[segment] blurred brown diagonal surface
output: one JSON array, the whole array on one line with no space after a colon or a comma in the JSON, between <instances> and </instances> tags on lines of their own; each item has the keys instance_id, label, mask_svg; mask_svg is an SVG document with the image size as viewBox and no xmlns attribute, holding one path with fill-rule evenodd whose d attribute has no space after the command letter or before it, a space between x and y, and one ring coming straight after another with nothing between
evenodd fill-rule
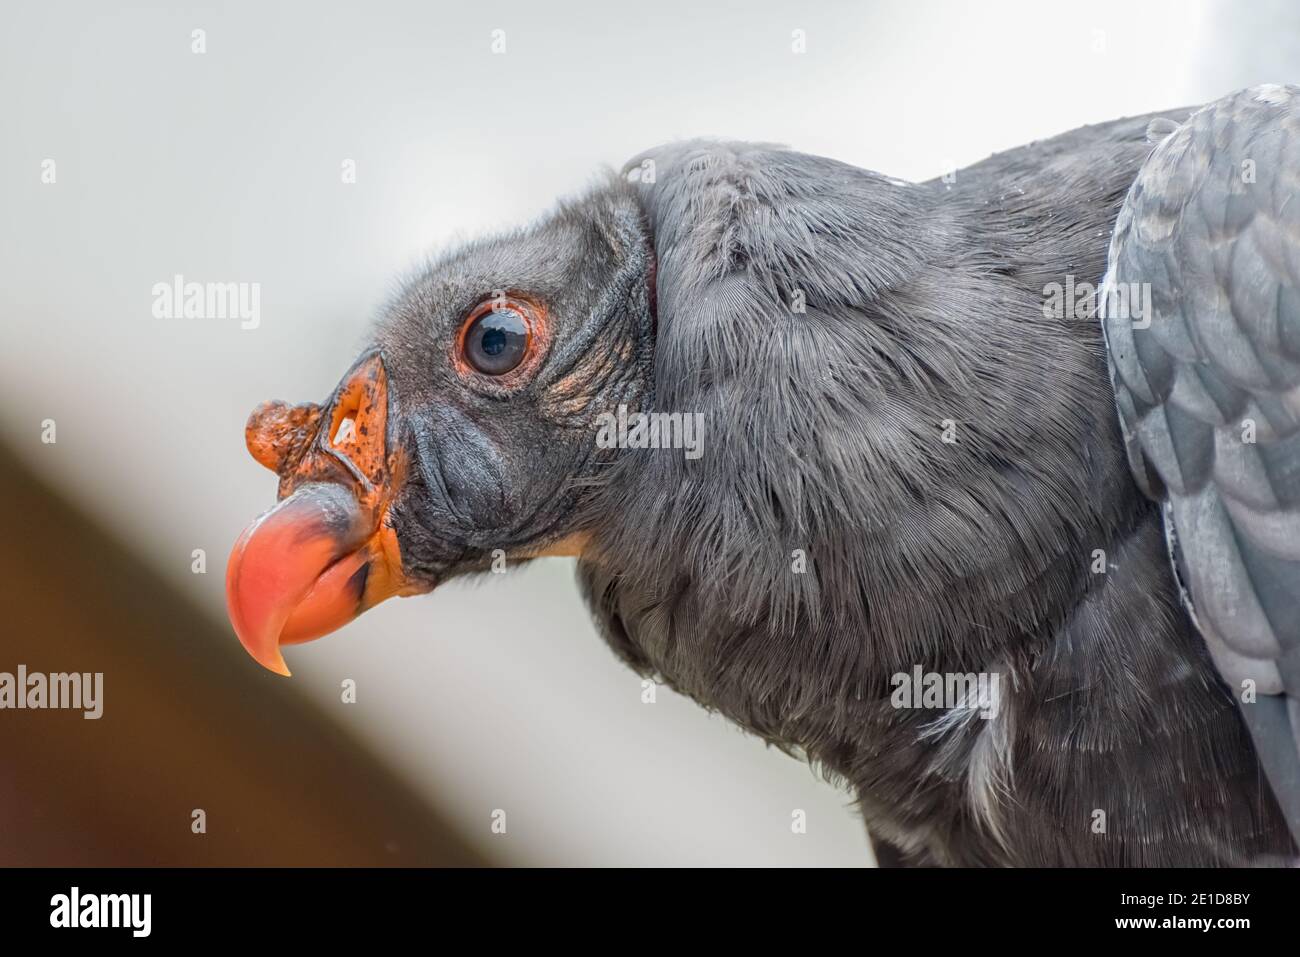
<instances>
[{"instance_id":1,"label":"blurred brown diagonal surface","mask_svg":"<svg viewBox=\"0 0 1300 957\"><path fill-rule=\"evenodd\" d=\"M103 717L91 721L75 710L0 710L0 865L474 865L484 863L430 806L293 689L267 693L265 683L284 681L221 651L232 639L113 540L40 485L8 451L0 451L0 672L103 672ZM206 811L207 833L191 833L192 810Z\"/></svg>"}]
</instances>

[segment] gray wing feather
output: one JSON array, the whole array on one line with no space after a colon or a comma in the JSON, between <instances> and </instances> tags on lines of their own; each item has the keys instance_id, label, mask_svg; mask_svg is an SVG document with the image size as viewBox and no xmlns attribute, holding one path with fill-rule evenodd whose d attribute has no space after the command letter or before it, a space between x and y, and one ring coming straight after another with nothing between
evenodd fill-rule
<instances>
[{"instance_id":1,"label":"gray wing feather","mask_svg":"<svg viewBox=\"0 0 1300 957\"><path fill-rule=\"evenodd\" d=\"M1226 681L1238 697L1269 779L1298 841L1300 837L1300 195L1300 87L1266 86L1243 91L1199 110L1155 147L1126 198L1115 228L1100 305L1120 418L1134 475L1147 494L1163 502L1171 556L1184 590L1184 600ZM1259 694L1253 704L1243 692L1250 682Z\"/></svg>"}]
</instances>

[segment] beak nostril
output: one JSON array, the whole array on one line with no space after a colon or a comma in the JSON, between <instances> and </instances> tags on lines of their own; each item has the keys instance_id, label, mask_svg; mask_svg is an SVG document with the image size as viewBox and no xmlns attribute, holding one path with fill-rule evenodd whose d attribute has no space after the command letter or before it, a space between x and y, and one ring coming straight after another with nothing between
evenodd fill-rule
<instances>
[{"instance_id":1,"label":"beak nostril","mask_svg":"<svg viewBox=\"0 0 1300 957\"><path fill-rule=\"evenodd\" d=\"M386 440L387 386L382 365L376 357L358 366L341 384L336 394L326 427L321 433L318 447L338 464L342 464L364 489L372 491L386 482L387 456Z\"/></svg>"},{"instance_id":2,"label":"beak nostril","mask_svg":"<svg viewBox=\"0 0 1300 957\"><path fill-rule=\"evenodd\" d=\"M336 405L332 417L332 425L329 435L329 442L335 449L349 445L356 446L360 440L359 431L361 414L362 397L355 388L347 387Z\"/></svg>"},{"instance_id":3,"label":"beak nostril","mask_svg":"<svg viewBox=\"0 0 1300 957\"><path fill-rule=\"evenodd\" d=\"M355 443L357 437L355 420L351 414L346 414L339 422L330 443L336 447L349 443Z\"/></svg>"}]
</instances>

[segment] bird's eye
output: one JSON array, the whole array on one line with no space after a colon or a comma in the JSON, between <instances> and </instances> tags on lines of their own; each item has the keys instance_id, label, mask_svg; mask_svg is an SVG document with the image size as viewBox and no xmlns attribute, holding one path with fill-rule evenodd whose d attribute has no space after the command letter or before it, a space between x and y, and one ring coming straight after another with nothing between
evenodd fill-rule
<instances>
[{"instance_id":1,"label":"bird's eye","mask_svg":"<svg viewBox=\"0 0 1300 957\"><path fill-rule=\"evenodd\" d=\"M467 319L461 339L460 350L464 361L480 373L490 376L500 376L513 370L521 364L528 353L532 332L529 317L530 310L525 304L511 300L494 299L481 304Z\"/></svg>"}]
</instances>

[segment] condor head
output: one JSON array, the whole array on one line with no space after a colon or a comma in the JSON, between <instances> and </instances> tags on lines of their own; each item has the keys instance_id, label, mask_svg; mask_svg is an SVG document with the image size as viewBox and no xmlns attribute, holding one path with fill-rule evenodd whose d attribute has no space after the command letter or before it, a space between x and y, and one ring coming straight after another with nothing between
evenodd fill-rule
<instances>
[{"instance_id":1,"label":"condor head","mask_svg":"<svg viewBox=\"0 0 1300 957\"><path fill-rule=\"evenodd\" d=\"M493 560L581 553L593 521L583 492L598 482L611 453L596 446L596 420L622 403L637 409L649 392L653 346L653 252L641 212L626 182L612 181L525 231L474 243L422 269L383 312L370 343L323 404L265 403L251 414L245 436L254 459L279 474L279 503L249 525L232 549L227 572L227 607L236 633L254 660L287 676L282 647L326 635L390 596L424 593L453 576L490 568Z\"/></svg>"}]
</instances>

